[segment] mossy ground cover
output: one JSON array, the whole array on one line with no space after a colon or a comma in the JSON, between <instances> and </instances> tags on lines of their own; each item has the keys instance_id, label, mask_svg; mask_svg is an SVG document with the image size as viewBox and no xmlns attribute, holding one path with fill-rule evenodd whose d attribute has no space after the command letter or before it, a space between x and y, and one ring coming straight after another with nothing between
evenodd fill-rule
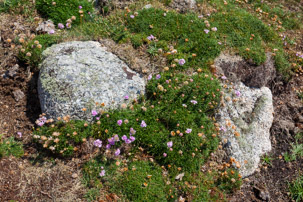
<instances>
[{"instance_id":1,"label":"mossy ground cover","mask_svg":"<svg viewBox=\"0 0 303 202\"><path fill-rule=\"evenodd\" d=\"M94 16L91 12L92 5L86 1L60 1L36 0L36 8L43 17L52 19L57 24L64 23L74 15L76 20L71 29L61 30L52 35L46 34L21 39L17 37L13 42L20 46L20 59L32 66L34 71L41 60L41 54L44 49L55 43L74 38L85 40L97 40L108 36L118 43L130 42L136 48L145 46L151 57L166 57L168 61L167 67L163 67L164 72L151 76L146 89L146 95L128 105L121 106L119 110L107 111L101 103L98 109L91 109L83 112L90 113L94 110L94 123L70 120L67 116L54 123L49 119L44 126L35 128L33 136L38 146L57 156L69 157L77 154L82 145L92 138L99 155L86 163L83 167L83 181L90 190L86 195L88 200L96 200L100 188L106 189L119 195L123 200L142 201L175 201L177 197L182 196L194 201L224 200L225 194L238 189L241 183L241 176L233 169L209 170L210 172L201 172L200 168L207 160L210 154L216 150L219 143L217 126L212 118L214 111L218 105L220 94L219 80L208 70L214 59L224 50L235 52L258 65L265 61L265 52L270 51L274 52L277 69L287 78L291 73L287 54L283 51L283 41L274 28L266 25L263 21L231 1L226 5L221 1L211 0L208 5L216 7L217 11L208 15L201 13L180 14L175 11L156 8L140 9L136 6L132 6L128 9L115 11L106 17ZM278 15L275 10L271 16L277 14L286 28L297 28L296 23L289 14ZM153 162L149 162L146 158L138 159L135 154L150 156ZM195 74L187 75L185 71L191 69ZM81 24L79 10L84 11ZM39 122L46 121L42 115Z\"/></svg>"}]
</instances>

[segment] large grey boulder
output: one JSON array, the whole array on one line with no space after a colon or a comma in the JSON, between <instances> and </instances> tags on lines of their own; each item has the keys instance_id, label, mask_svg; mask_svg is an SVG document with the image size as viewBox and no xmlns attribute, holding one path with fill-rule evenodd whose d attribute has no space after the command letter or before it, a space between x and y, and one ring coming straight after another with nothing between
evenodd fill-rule
<instances>
[{"instance_id":1,"label":"large grey boulder","mask_svg":"<svg viewBox=\"0 0 303 202\"><path fill-rule=\"evenodd\" d=\"M244 177L246 177L254 173L257 168L260 161L260 156L271 150L270 134L270 130L273 120L273 109L272 94L269 88L265 87L259 88L250 88L239 82L233 85L226 82L221 102L222 106L218 111L216 115L220 127L220 135L223 145L229 156L234 158L237 163L233 165L239 167L240 174Z\"/></svg>"},{"instance_id":2,"label":"large grey boulder","mask_svg":"<svg viewBox=\"0 0 303 202\"><path fill-rule=\"evenodd\" d=\"M88 111L96 109L95 102L104 103L106 108L118 108L121 104L134 99L140 94L144 93L145 83L143 79L140 75L133 71L122 61L116 56L108 51L97 42L88 41L86 42L73 41L54 45L47 49L43 53L43 61L40 66L40 72L38 82L38 90L42 112L46 114L49 118L55 118L70 115L72 119L91 119L90 113L83 112L82 108L87 108ZM128 100L124 99L126 95L130 98Z\"/></svg>"}]
</instances>

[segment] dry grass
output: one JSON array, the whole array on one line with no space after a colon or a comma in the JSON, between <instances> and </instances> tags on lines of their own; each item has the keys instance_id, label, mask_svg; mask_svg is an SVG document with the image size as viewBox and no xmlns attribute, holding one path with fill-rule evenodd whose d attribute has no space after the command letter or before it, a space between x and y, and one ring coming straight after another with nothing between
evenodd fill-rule
<instances>
[{"instance_id":1,"label":"dry grass","mask_svg":"<svg viewBox=\"0 0 303 202\"><path fill-rule=\"evenodd\" d=\"M26 160L18 160L14 158L5 158L0 161L0 201L16 200L27 201L83 201L83 196L86 191L80 180L81 176L79 165L77 160L71 161L65 163L59 160L54 161L57 163L45 162L39 165L33 165Z\"/></svg>"}]
</instances>

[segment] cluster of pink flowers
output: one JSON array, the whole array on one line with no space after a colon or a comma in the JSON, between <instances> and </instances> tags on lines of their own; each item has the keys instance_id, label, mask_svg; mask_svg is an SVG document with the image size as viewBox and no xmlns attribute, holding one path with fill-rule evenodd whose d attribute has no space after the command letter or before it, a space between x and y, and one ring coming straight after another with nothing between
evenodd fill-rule
<instances>
[{"instance_id":1,"label":"cluster of pink flowers","mask_svg":"<svg viewBox=\"0 0 303 202\"><path fill-rule=\"evenodd\" d=\"M147 39L151 41L156 39L157 38L152 35L148 36Z\"/></svg>"},{"instance_id":2,"label":"cluster of pink flowers","mask_svg":"<svg viewBox=\"0 0 303 202\"><path fill-rule=\"evenodd\" d=\"M39 126L41 127L42 126L46 123L47 119L45 116L40 117L39 119L37 119L35 123Z\"/></svg>"}]
</instances>

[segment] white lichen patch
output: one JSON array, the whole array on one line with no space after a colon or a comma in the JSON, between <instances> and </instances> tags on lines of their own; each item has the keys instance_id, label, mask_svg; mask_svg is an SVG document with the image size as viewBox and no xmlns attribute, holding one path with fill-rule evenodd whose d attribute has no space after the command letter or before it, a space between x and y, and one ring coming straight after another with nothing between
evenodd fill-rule
<instances>
[{"instance_id":1,"label":"white lichen patch","mask_svg":"<svg viewBox=\"0 0 303 202\"><path fill-rule=\"evenodd\" d=\"M220 136L223 142L223 146L227 151L227 153L239 163L236 167L239 167L240 174L244 177L251 175L257 168L260 161L260 156L271 150L270 134L270 130L273 120L273 109L272 94L269 88L265 87L259 88L249 88L240 82L234 85L223 84L225 85L223 97L221 103L223 107L220 108L216 114L217 120L221 127L220 130Z\"/></svg>"},{"instance_id":2,"label":"white lichen patch","mask_svg":"<svg viewBox=\"0 0 303 202\"><path fill-rule=\"evenodd\" d=\"M97 42L88 41L88 42L73 41L54 45L43 52L43 61L40 66L40 73L38 83L38 89L42 112L47 114L48 117L53 118L62 117L66 115L70 115L72 119L90 119L90 113L83 113L82 109L86 108L89 110L95 109L95 102L104 103L106 108L117 108L122 104L134 99L140 94L144 93L145 87L144 79L140 77L140 75L133 71L122 61L115 55L109 52ZM130 98L127 100L123 99L126 95Z\"/></svg>"}]
</instances>

